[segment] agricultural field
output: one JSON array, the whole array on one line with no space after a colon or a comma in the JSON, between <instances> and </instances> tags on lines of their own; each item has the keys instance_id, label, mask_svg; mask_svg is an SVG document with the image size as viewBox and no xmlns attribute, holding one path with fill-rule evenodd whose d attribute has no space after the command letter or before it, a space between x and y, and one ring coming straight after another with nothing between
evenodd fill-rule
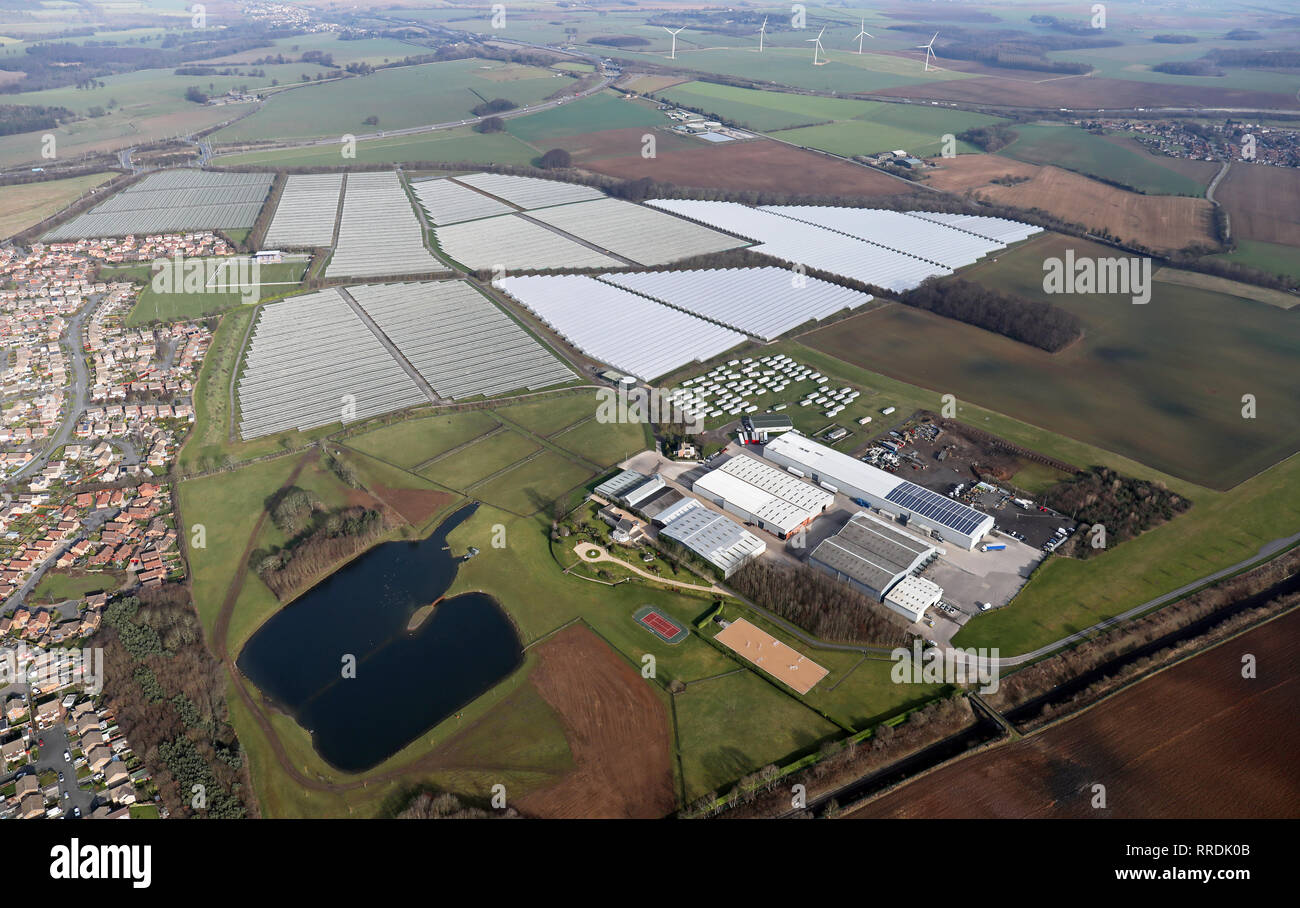
<instances>
[{"instance_id":1,"label":"agricultural field","mask_svg":"<svg viewBox=\"0 0 1300 908\"><path fill-rule=\"evenodd\" d=\"M921 157L942 152L945 134L957 135L968 129L990 125L999 122L997 118L962 111L875 102L871 109L859 117L826 125L821 125L783 131L776 136L781 140L846 156L865 155L900 149ZM958 154L976 151L974 147L958 140L954 145Z\"/></svg>"},{"instance_id":2,"label":"agricultural field","mask_svg":"<svg viewBox=\"0 0 1300 908\"><path fill-rule=\"evenodd\" d=\"M1300 170L1254 164L1234 163L1216 190L1216 199L1224 205L1230 215L1233 238L1247 240L1300 248Z\"/></svg>"},{"instance_id":3,"label":"agricultural field","mask_svg":"<svg viewBox=\"0 0 1300 908\"><path fill-rule=\"evenodd\" d=\"M1145 193L1160 195L1204 196L1205 184L1163 165L1162 158L1149 153L1135 143L1125 146L1073 126L1041 125L1017 125L1018 138L997 153L1025 162L1056 166Z\"/></svg>"},{"instance_id":4,"label":"agricultural field","mask_svg":"<svg viewBox=\"0 0 1300 908\"><path fill-rule=\"evenodd\" d=\"M481 134L466 126L418 134L361 140L356 143L356 158L345 160L341 155L341 145L334 143L293 148L219 155L213 163L230 166L306 167L318 166L337 167L347 163L370 164L391 164L411 161L452 163L472 161L482 164L492 163L527 165L538 157L538 151L508 133Z\"/></svg>"},{"instance_id":5,"label":"agricultural field","mask_svg":"<svg viewBox=\"0 0 1300 908\"><path fill-rule=\"evenodd\" d=\"M1149 304L1135 306L1127 295L1045 295L1042 290L1042 262L1073 247L1077 255L1106 256L1109 251L1087 242L1049 234L966 271L962 277L1035 299L1044 299L1077 314L1085 323L1085 338L1058 354L1049 354L992 333L899 305L869 312L807 336L803 341L836 357L988 407L1046 429L1102 447L1211 488L1227 489L1291 455L1300 445L1294 399L1287 391L1300 330L1287 312L1202 289L1155 282ZM1273 410L1273 420L1242 420L1240 397L1247 387ZM1213 374L1188 372L1185 365L1212 354L1217 364Z\"/></svg>"},{"instance_id":6,"label":"agricultural field","mask_svg":"<svg viewBox=\"0 0 1300 908\"><path fill-rule=\"evenodd\" d=\"M685 187L763 192L805 193L812 189L818 194L881 198L909 191L908 183L872 169L789 146L769 139L761 139L710 145L686 138L679 141L693 143L694 147L670 147L663 142L655 158L643 158L637 145L624 145L619 156L608 156L611 150L602 148L596 155L582 155L578 160L584 168L616 178L632 180L644 177Z\"/></svg>"},{"instance_id":7,"label":"agricultural field","mask_svg":"<svg viewBox=\"0 0 1300 908\"><path fill-rule=\"evenodd\" d=\"M1039 208L1065 220L1096 230L1107 229L1122 239L1165 250L1212 244L1212 204L1204 199L1140 194L1106 184L1069 170L1026 163L998 155L970 154L948 159L930 158L933 169L926 171L926 184L946 191L960 193L969 190L987 201L1024 209Z\"/></svg>"},{"instance_id":8,"label":"agricultural field","mask_svg":"<svg viewBox=\"0 0 1300 908\"><path fill-rule=\"evenodd\" d=\"M601 92L535 113L506 120L506 132L544 152L554 140L600 130L662 126L667 122L662 113L643 103L624 100L619 96L610 92Z\"/></svg>"},{"instance_id":9,"label":"agricultural field","mask_svg":"<svg viewBox=\"0 0 1300 908\"><path fill-rule=\"evenodd\" d=\"M275 94L253 115L216 133L212 140L221 144L267 140L369 134L387 130L472 118L471 108L500 96L521 106L537 103L570 84L566 78L544 69L478 59L468 59L382 70L370 75L325 82ZM363 120L375 116L378 123L366 124Z\"/></svg>"},{"instance_id":10,"label":"agricultural field","mask_svg":"<svg viewBox=\"0 0 1300 908\"><path fill-rule=\"evenodd\" d=\"M1256 240L1238 239L1236 249L1229 253L1223 253L1212 256L1210 258L1241 265L1300 280L1300 251L1293 247Z\"/></svg>"},{"instance_id":11,"label":"agricultural field","mask_svg":"<svg viewBox=\"0 0 1300 908\"><path fill-rule=\"evenodd\" d=\"M116 173L100 173L70 178L0 187L0 240L6 239L41 222L66 208L97 187L101 186L115 177Z\"/></svg>"}]
</instances>

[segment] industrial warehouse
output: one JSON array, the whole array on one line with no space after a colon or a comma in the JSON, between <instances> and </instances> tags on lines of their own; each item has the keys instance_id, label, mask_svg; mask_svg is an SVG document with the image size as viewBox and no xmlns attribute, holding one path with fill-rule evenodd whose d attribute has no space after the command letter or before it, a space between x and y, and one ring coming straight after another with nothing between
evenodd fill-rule
<instances>
[{"instance_id":1,"label":"industrial warehouse","mask_svg":"<svg viewBox=\"0 0 1300 908\"><path fill-rule=\"evenodd\" d=\"M765 457L814 481L854 498L860 498L883 512L899 516L910 524L938 534L943 539L971 551L994 526L993 517L914 484L791 431L771 439L762 451Z\"/></svg>"},{"instance_id":2,"label":"industrial warehouse","mask_svg":"<svg viewBox=\"0 0 1300 908\"><path fill-rule=\"evenodd\" d=\"M812 552L809 562L886 605L912 622L920 621L927 609L939 603L943 590L938 585L917 575L940 554L935 547L865 512L858 512L836 535L821 542Z\"/></svg>"},{"instance_id":3,"label":"industrial warehouse","mask_svg":"<svg viewBox=\"0 0 1300 908\"><path fill-rule=\"evenodd\" d=\"M719 467L694 482L692 489L699 495L742 519L785 539L798 530L807 526L834 502L834 494L801 481L792 475L751 457L741 455L733 457Z\"/></svg>"}]
</instances>

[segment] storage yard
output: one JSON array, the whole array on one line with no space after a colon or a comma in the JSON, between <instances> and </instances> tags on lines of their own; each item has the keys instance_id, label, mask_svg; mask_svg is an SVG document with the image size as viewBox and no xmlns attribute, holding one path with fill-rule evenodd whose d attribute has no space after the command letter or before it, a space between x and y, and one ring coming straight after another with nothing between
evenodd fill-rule
<instances>
[{"instance_id":1,"label":"storage yard","mask_svg":"<svg viewBox=\"0 0 1300 908\"><path fill-rule=\"evenodd\" d=\"M185 169L152 174L63 225L47 232L43 238L48 241L192 231L206 229L248 229L254 225L273 181L273 173L222 173Z\"/></svg>"},{"instance_id":2,"label":"storage yard","mask_svg":"<svg viewBox=\"0 0 1300 908\"><path fill-rule=\"evenodd\" d=\"M644 380L654 379L694 361L704 361L746 341L744 335L585 275L506 277L493 284L519 302L585 354Z\"/></svg>"},{"instance_id":3,"label":"storage yard","mask_svg":"<svg viewBox=\"0 0 1300 908\"><path fill-rule=\"evenodd\" d=\"M555 207L533 212L533 217L592 244L643 265L664 265L684 258L738 248L747 245L744 241L643 206L610 198Z\"/></svg>"},{"instance_id":4,"label":"storage yard","mask_svg":"<svg viewBox=\"0 0 1300 908\"><path fill-rule=\"evenodd\" d=\"M845 310L855 310L873 300L872 296L778 267L606 274L600 279L765 341L772 340L805 323L822 319Z\"/></svg>"},{"instance_id":5,"label":"storage yard","mask_svg":"<svg viewBox=\"0 0 1300 908\"><path fill-rule=\"evenodd\" d=\"M472 270L503 268L509 270L572 269L584 268L617 267L624 263L548 228L513 214L436 227L434 233L441 251L455 261Z\"/></svg>"},{"instance_id":6,"label":"storage yard","mask_svg":"<svg viewBox=\"0 0 1300 908\"><path fill-rule=\"evenodd\" d=\"M263 241L263 246L270 248L305 248L327 247L333 244L339 198L343 187L343 174L321 174L317 175L291 175L287 179L273 218Z\"/></svg>"},{"instance_id":7,"label":"storage yard","mask_svg":"<svg viewBox=\"0 0 1300 908\"><path fill-rule=\"evenodd\" d=\"M445 267L425 248L422 227L397 173L353 173L348 176L336 249L324 273L328 277L348 276L354 277L441 272Z\"/></svg>"},{"instance_id":8,"label":"storage yard","mask_svg":"<svg viewBox=\"0 0 1300 908\"><path fill-rule=\"evenodd\" d=\"M429 402L426 396L335 288L263 306L252 334L238 388L241 437L249 439L292 429L306 430L336 422L348 422Z\"/></svg>"},{"instance_id":9,"label":"storage yard","mask_svg":"<svg viewBox=\"0 0 1300 908\"><path fill-rule=\"evenodd\" d=\"M464 281L365 285L349 288L349 292L424 379L441 396L453 399L495 395L523 388L532 390L571 381L575 375L511 318Z\"/></svg>"}]
</instances>

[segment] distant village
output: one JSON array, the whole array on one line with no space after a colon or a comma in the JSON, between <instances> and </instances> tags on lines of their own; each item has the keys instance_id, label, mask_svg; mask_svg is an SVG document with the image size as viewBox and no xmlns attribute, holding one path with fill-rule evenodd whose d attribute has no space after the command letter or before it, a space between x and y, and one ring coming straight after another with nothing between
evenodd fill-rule
<instances>
[{"instance_id":1,"label":"distant village","mask_svg":"<svg viewBox=\"0 0 1300 908\"><path fill-rule=\"evenodd\" d=\"M1133 133L1136 141L1154 153L1172 157L1216 162L1249 160L1261 164L1289 167L1300 167L1300 131L1240 122L1209 124L1179 120L1157 121L1118 119L1100 119L1074 122L1085 128L1102 128ZM1243 156L1245 136L1252 137L1251 159Z\"/></svg>"},{"instance_id":2,"label":"distant village","mask_svg":"<svg viewBox=\"0 0 1300 908\"><path fill-rule=\"evenodd\" d=\"M140 289L135 283L97 279L100 266L148 263L156 259L232 254L227 243L212 233L193 233L0 248L0 481L0 633L0 818L165 816L146 769L99 700L102 656L83 648L99 628L111 596L185 579L168 472L195 419L192 395L198 372L212 336L199 321L156 327L126 326Z\"/></svg>"}]
</instances>

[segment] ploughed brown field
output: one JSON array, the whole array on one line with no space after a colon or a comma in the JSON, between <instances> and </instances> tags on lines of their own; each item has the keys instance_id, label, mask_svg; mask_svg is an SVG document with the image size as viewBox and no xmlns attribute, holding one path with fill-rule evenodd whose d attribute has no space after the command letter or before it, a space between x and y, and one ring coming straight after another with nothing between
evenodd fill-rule
<instances>
[{"instance_id":1,"label":"ploughed brown field","mask_svg":"<svg viewBox=\"0 0 1300 908\"><path fill-rule=\"evenodd\" d=\"M1235 162L1215 192L1215 197L1228 209L1233 237L1300 247L1300 171L1290 168Z\"/></svg>"},{"instance_id":2,"label":"ploughed brown field","mask_svg":"<svg viewBox=\"0 0 1300 908\"><path fill-rule=\"evenodd\" d=\"M671 731L667 708L635 668L585 626L575 624L536 647L540 662L528 679L560 718L576 767L556 783L520 798L517 805L526 814L548 818L660 818L676 809L671 760Z\"/></svg>"},{"instance_id":3,"label":"ploughed brown field","mask_svg":"<svg viewBox=\"0 0 1300 908\"><path fill-rule=\"evenodd\" d=\"M1018 72L1012 74L930 82L874 91L872 95L918 98L1025 107L1117 110L1135 107L1255 107L1265 109L1293 109L1296 100L1290 94L1200 86L1153 83L1088 76L1069 77ZM1044 81L1029 81L1032 77Z\"/></svg>"},{"instance_id":4,"label":"ploughed brown field","mask_svg":"<svg viewBox=\"0 0 1300 908\"><path fill-rule=\"evenodd\" d=\"M1212 243L1212 204L1208 200L1176 196L1145 195L1124 190L1060 168L1046 167L988 154L968 154L949 159L929 159L937 168L928 172L927 185L959 194L971 189L980 199L1021 208L1039 208L1063 219L1096 230L1107 228L1122 238L1162 250L1174 250L1196 243ZM1023 182L1005 186L991 181L1007 176L1028 178Z\"/></svg>"},{"instance_id":5,"label":"ploughed brown field","mask_svg":"<svg viewBox=\"0 0 1300 908\"><path fill-rule=\"evenodd\" d=\"M876 198L910 191L905 183L870 169L768 140L759 139L709 146L699 140L688 140L698 147L668 151L661 142L653 159L641 158L639 141L631 153L621 157L580 159L576 163L585 169L623 179L651 178L685 187L817 195L846 195Z\"/></svg>"},{"instance_id":6,"label":"ploughed brown field","mask_svg":"<svg viewBox=\"0 0 1300 908\"><path fill-rule=\"evenodd\" d=\"M1300 774L1294 760L1300 746L1300 609L1139 683L1078 716L1037 734L956 762L871 802L851 815L855 818L975 818L1002 817L1245 818L1300 817ZM1258 678L1241 677L1243 654L1257 657ZM1092 808L1092 786L1099 783L1106 787L1106 808Z\"/></svg>"}]
</instances>

